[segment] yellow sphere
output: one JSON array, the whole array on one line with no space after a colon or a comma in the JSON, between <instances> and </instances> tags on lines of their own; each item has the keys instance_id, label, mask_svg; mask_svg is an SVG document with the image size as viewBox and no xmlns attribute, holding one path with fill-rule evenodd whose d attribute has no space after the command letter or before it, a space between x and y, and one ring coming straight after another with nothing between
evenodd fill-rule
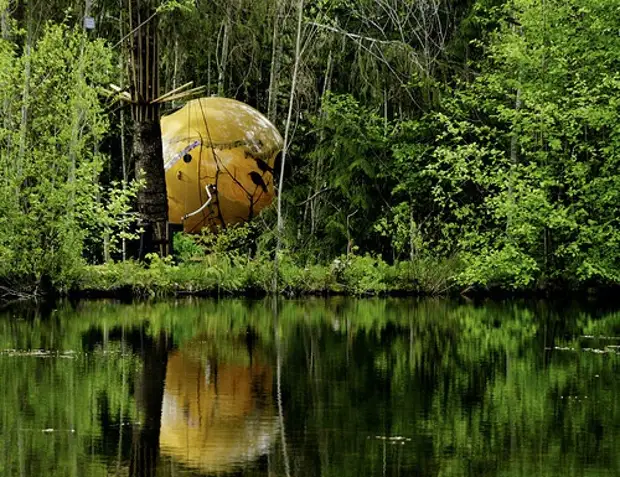
<instances>
[{"instance_id":1,"label":"yellow sphere","mask_svg":"<svg viewBox=\"0 0 620 477\"><path fill-rule=\"evenodd\" d=\"M212 229L222 226L250 220L271 203L274 196L274 181L273 170L276 157L283 148L282 137L270 121L254 108L235 100L223 98L200 98L189 102L181 109L161 119L163 152L170 222L183 224L185 232L196 233L206 226Z\"/></svg>"}]
</instances>

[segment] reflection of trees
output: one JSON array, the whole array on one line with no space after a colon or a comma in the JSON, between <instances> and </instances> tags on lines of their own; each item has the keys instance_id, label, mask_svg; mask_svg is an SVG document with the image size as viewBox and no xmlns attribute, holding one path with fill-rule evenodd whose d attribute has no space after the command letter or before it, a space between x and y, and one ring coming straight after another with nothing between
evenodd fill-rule
<instances>
[{"instance_id":1,"label":"reflection of trees","mask_svg":"<svg viewBox=\"0 0 620 477\"><path fill-rule=\"evenodd\" d=\"M322 309L323 317L312 326L297 322L293 341L288 344L286 388L292 391L288 434L317 442L317 446L302 446L304 453L293 452L295 467L342 475L368 474L368 468L385 475L410 474L429 475L520 475L524 472L534 475L580 475L588 461L596 469L620 468L613 449L617 449L612 423L620 421L620 406L614 401L618 387L592 388L593 382L607 376L607 383L618 370L618 363L596 355L574 352L571 358L557 351L545 351L545 346L575 347L579 343L578 310L563 310L562 314L540 305L460 306L439 302L427 302L411 308L368 302L366 314L359 305ZM406 436L413 439L398 447L376 436ZM603 405L609 414L602 416L585 396ZM618 321L607 314L607 325L597 322L608 331ZM386 317L382 325L377 316Z\"/></svg>"},{"instance_id":2,"label":"reflection of trees","mask_svg":"<svg viewBox=\"0 0 620 477\"><path fill-rule=\"evenodd\" d=\"M140 379L136 387L136 399L141 417L141 422L139 427L134 428L129 469L129 476L144 477L154 476L159 458L159 441L165 378L168 359L168 354L172 344L172 338L161 331L155 337L141 336L140 345L138 349L143 365Z\"/></svg>"},{"instance_id":3,"label":"reflection of trees","mask_svg":"<svg viewBox=\"0 0 620 477\"><path fill-rule=\"evenodd\" d=\"M62 340L73 341L70 346L59 346L60 352L41 357L27 355L16 357L0 356L0 449L0 475L53 476L108 476L107 463L116 460L118 449L123 457L129 455L129 447L125 445L131 441L131 426L122 426L136 417L135 401L127 392L133 385L133 377L138 367L138 361L132 354L124 354L119 342L107 341L104 354L102 346L95 346L87 353L82 351L82 335L64 336L62 321L52 317L44 320L35 317L32 321L8 321L0 319L0 335L3 341L1 349L53 349ZM108 333L87 334L107 339Z\"/></svg>"},{"instance_id":4,"label":"reflection of trees","mask_svg":"<svg viewBox=\"0 0 620 477\"><path fill-rule=\"evenodd\" d=\"M141 369L135 371L131 379L132 387L126 386L127 375L122 375L122 389L124 393L130 393L131 387L134 391L133 402L136 408L136 414L139 424L134 425L130 436L125 440L129 445L129 449L123 448L124 434L120 433L118 438L117 467L120 467L120 460L128 457L129 476L148 477L155 475L159 459L159 437L162 409L162 403L168 356L174 345L172 333L161 328L154 333L147 320L132 326L117 326L110 328L89 327L82 335L83 349L92 352L99 348L108 349L111 343L118 343L122 356L128 355L136 358L141 365ZM105 390L100 397L102 433L105 435L110 426L112 415L109 408L109 398ZM123 428L123 406L119 408L118 427Z\"/></svg>"},{"instance_id":5,"label":"reflection of trees","mask_svg":"<svg viewBox=\"0 0 620 477\"><path fill-rule=\"evenodd\" d=\"M121 387L123 393L130 394L133 387L133 397L131 401L135 408L135 414L133 418L139 421L134 425L130 435L124 436L122 432L123 422L123 405L118 411L118 418L116 426L111 426L110 422L114 417L109 408L110 399L105 389L99 398L102 433L109 438L113 437L107 431L111 427L119 427L121 431L119 435L116 456L120 468L120 460L127 461L129 476L148 477L155 475L159 459L159 438L165 377L169 352L174 348L173 334L162 329L153 332L146 320L136 325L128 327L118 326L103 331L99 328L93 326L83 333L83 349L93 352L98 349L108 350L116 342L121 352L121 356L131 356L142 365L130 378L123 373ZM113 454L108 446L108 454L111 458ZM123 441L127 442L128 448L124 448ZM129 379L131 386L126 386Z\"/></svg>"},{"instance_id":6,"label":"reflection of trees","mask_svg":"<svg viewBox=\"0 0 620 477\"><path fill-rule=\"evenodd\" d=\"M165 476L187 463L165 449L165 422L157 442L145 426L157 426L157 392L163 392L162 369L166 371L165 392L172 386L174 399L182 397L181 426L196 423L191 439L199 450L219 455L221 468L232 462L247 475L284 474L286 466L279 431L265 448L269 458L234 457L234 442L243 441L251 449L252 429L274 431L268 424L276 419L275 384L278 355L281 362L281 393L290 475L587 475L619 475L618 430L620 410L617 355L600 351L619 344L620 315L543 305L507 304L479 306L438 301L346 300L283 302L275 322L271 308L262 302L208 301L121 306L96 303L81 305L79 314L62 306L49 318L34 317L20 321L0 319L0 349L56 348L77 351L73 357L55 358L11 357L0 354L0 450L0 473L34 475L104 475L116 472L125 476L133 464L133 475L148 475L156 463L159 442L164 456L157 472ZM397 444L376 437L403 436L412 440ZM205 468L190 464L194 472L208 472ZM59 431L48 434L39 431L51 427ZM238 467L251 459L255 466ZM58 432L74 428L75 434Z\"/></svg>"}]
</instances>

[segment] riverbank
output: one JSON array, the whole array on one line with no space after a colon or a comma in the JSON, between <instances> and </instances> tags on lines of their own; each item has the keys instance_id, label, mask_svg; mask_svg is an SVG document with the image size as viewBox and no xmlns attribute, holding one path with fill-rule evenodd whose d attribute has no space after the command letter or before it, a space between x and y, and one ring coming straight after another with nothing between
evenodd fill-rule
<instances>
[{"instance_id":1,"label":"riverbank","mask_svg":"<svg viewBox=\"0 0 620 477\"><path fill-rule=\"evenodd\" d=\"M483 285L470 283L464 280L463 264L457 260L426 258L389 264L374 255L351 255L338 257L328 264L301 265L292 256L282 255L279 264L277 295L286 297L321 296L346 296L361 297L384 296L455 296L464 295L471 298L565 298L569 296L583 298L614 298L620 288L614 283L587 283L563 281L539 282L521 286L498 282ZM145 262L131 260L100 265L83 265L63 282L52 282L44 278L31 287L26 280L15 286L0 286L0 302L41 297L51 297L135 299L192 296L217 297L260 297L274 294L274 261L267 256L251 258L233 253L214 253L190 260L175 260L171 257L162 258L151 254Z\"/></svg>"},{"instance_id":2,"label":"riverbank","mask_svg":"<svg viewBox=\"0 0 620 477\"><path fill-rule=\"evenodd\" d=\"M206 257L201 261L176 264L169 260L153 257L148 264L132 261L86 266L69 293L75 296L86 297L147 296L174 296L187 295L210 296L259 296L274 293L274 263L269 259L222 256L215 255ZM402 262L390 265L379 259L368 255L338 258L328 265L314 265L300 266L287 256L280 260L278 278L278 293L285 296L336 295L365 296L390 295L443 295L459 292L455 278L455 262L425 259L414 262Z\"/></svg>"},{"instance_id":3,"label":"riverbank","mask_svg":"<svg viewBox=\"0 0 620 477\"><path fill-rule=\"evenodd\" d=\"M326 265L299 265L292 257L284 256L279 262L278 294L285 297L346 295L358 297L371 296L452 296L465 295L470 297L503 299L512 297L533 298L550 297L613 298L620 288L614 283L574 283L566 281L541 282L517 287L499 283L491 283L486 286L475 285L462 281L462 264L456 260L426 258L389 264L378 258L368 255L351 255L338 258ZM132 261L86 266L71 289L65 293L78 298L130 298L188 296L234 296L253 297L273 294L274 262L267 257L253 259L225 254L214 254L199 261L176 264L170 259L152 258L149 264Z\"/></svg>"}]
</instances>

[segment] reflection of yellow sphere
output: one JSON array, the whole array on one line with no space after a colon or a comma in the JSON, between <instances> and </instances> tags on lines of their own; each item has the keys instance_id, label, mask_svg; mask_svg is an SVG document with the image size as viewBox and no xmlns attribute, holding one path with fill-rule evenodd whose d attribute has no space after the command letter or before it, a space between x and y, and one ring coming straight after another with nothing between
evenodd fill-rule
<instances>
[{"instance_id":1,"label":"reflection of yellow sphere","mask_svg":"<svg viewBox=\"0 0 620 477\"><path fill-rule=\"evenodd\" d=\"M160 434L160 444L162 453L173 457L186 465L207 473L231 471L268 453L276 438L278 426L272 399L272 373L270 367L259 363L249 365L221 362L215 359L209 360L209 351L199 345L195 345L190 349L173 353L168 359L162 410Z\"/></svg>"},{"instance_id":2,"label":"reflection of yellow sphere","mask_svg":"<svg viewBox=\"0 0 620 477\"><path fill-rule=\"evenodd\" d=\"M169 220L173 223L183 223L185 232L198 232L204 227L215 228L224 224L232 224L249 220L271 203L274 196L274 184L273 169L276 156L282 150L283 140L276 128L260 113L246 104L231 99L219 98L201 98L187 103L182 109L161 119L162 140L169 208Z\"/></svg>"}]
</instances>

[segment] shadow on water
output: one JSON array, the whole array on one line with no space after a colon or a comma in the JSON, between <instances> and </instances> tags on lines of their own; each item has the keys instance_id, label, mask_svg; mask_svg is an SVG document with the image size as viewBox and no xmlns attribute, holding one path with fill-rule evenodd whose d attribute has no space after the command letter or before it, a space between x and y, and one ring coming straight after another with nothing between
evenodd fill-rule
<instances>
[{"instance_id":1,"label":"shadow on water","mask_svg":"<svg viewBox=\"0 0 620 477\"><path fill-rule=\"evenodd\" d=\"M278 302L200 301L124 304L105 302L61 303L42 309L22 306L4 311L0 318L0 476L171 476L228 475L259 476L380 475L385 476L620 475L620 381L620 314L606 305L538 302L469 303L438 300L360 300L336 299Z\"/></svg>"}]
</instances>

